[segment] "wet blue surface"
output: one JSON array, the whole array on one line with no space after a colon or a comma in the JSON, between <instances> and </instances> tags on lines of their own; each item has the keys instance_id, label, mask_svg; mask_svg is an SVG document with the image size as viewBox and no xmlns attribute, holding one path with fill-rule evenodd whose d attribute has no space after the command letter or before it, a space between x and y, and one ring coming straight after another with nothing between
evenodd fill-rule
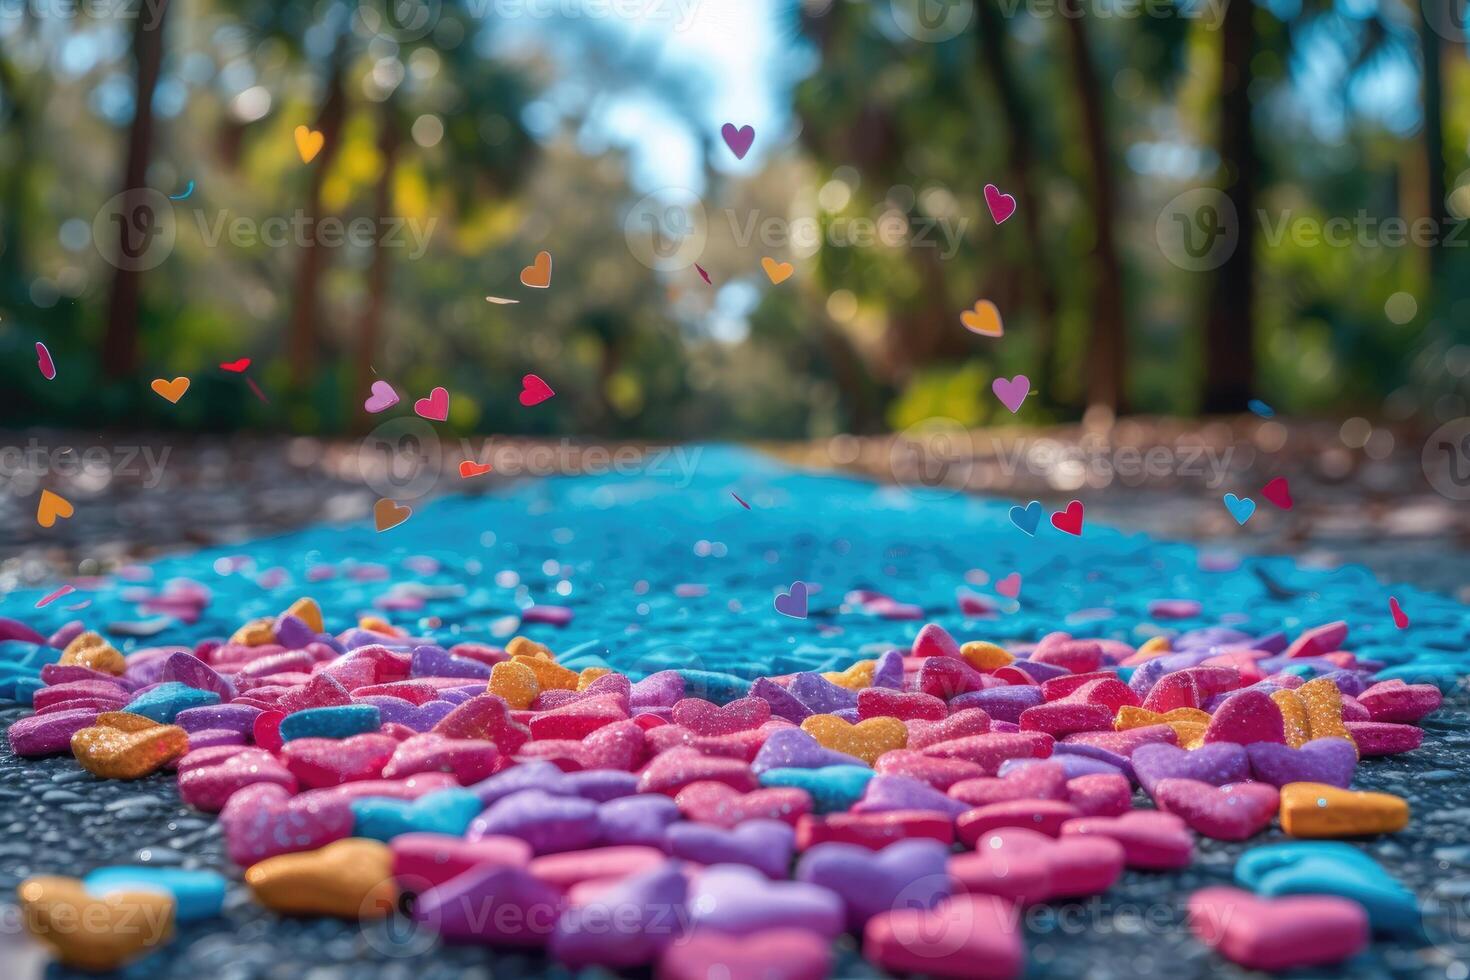
<instances>
[{"instance_id":1,"label":"wet blue surface","mask_svg":"<svg viewBox=\"0 0 1470 980\"><path fill-rule=\"evenodd\" d=\"M193 625L175 624L148 638L109 637L123 650L226 636L247 619L280 613L298 595L315 596L336 632L367 612L438 640L500 641L519 632L547 643L577 667L603 662L638 675L669 667L701 671L712 686L737 690L744 679L805 669L831 669L908 642L921 624L872 617L843 599L850 590L871 589L918 606L961 638L1030 642L1055 629L1139 643L1158 632L1225 623L1255 635L1346 619L1352 626L1347 647L1407 677L1458 678L1470 644L1470 608L1411 587L1384 587L1367 569L1304 570L1287 559L1250 559L1228 571L1202 570L1196 549L1087 524L1080 538L1059 533L1044 519L1034 539L1011 524L1005 503L794 471L747 451L711 447L685 450L688 478L677 457L656 462L646 474L530 481L491 495L425 503L401 526L379 534L368 524L312 528L270 539L157 561L148 580L110 583L33 610L42 590L11 594L0 612L47 631L79 617L90 627L153 619L137 601L179 577L205 583L214 597ZM100 865L138 862L217 869L238 882L213 822L180 805L170 775L128 784L95 782L67 758L23 762L0 759L0 802L13 814L0 845L0 888L38 872L80 874ZM322 967L331 976L433 977L565 975L532 956L436 946L421 936L392 937L330 920L280 919L254 906L236 883L223 920L188 927L175 943L129 972L134 976L289 977ZM1242 846L1202 841L1194 867L1176 875L1130 872L1107 895L1064 918L1045 908L1025 920L1035 975L1240 976L1193 940L1181 924L1187 895L1198 886L1227 883ZM1362 845L1426 904L1470 898L1470 859L1462 797L1470 738L1462 696L1428 722L1422 751L1362 765L1358 785L1409 795L1416 815L1408 831ZM1380 941L1346 972L1356 976L1442 976L1459 949L1437 925L1429 938ZM811 613L805 621L777 615L772 599L796 579L812 584ZM1203 606L1197 619L1161 621L1149 616L1150 601L1196 598ZM969 587L1002 609L991 619L962 616L955 591ZM571 609L568 626L520 622L520 613L533 604ZM1014 571L1024 579L1019 605L998 597L977 571L993 581ZM845 939L839 976L872 976ZM1412 621L1397 631L1388 614L1387 595L1396 594ZM424 602L417 611L383 609L383 600L417 594ZM25 643L2 646L12 665L33 652ZM354 574L382 564L386 578L363 581ZM72 613L66 607L88 597L92 606ZM1252 843L1284 839L1272 830ZM25 712L0 711L0 724Z\"/></svg>"}]
</instances>

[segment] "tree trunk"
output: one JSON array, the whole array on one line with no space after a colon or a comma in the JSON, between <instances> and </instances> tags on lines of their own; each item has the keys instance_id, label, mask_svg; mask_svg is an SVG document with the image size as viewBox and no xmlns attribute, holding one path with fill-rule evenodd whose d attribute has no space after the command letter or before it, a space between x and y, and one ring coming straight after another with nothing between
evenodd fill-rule
<instances>
[{"instance_id":1,"label":"tree trunk","mask_svg":"<svg viewBox=\"0 0 1470 980\"><path fill-rule=\"evenodd\" d=\"M1092 217L1096 237L1093 250L1093 296L1088 364L1087 398L1089 405L1103 405L1117 414L1127 407L1127 334L1122 301L1122 266L1115 243L1116 191L1100 83L1089 45L1087 27L1076 0L1062 0L1061 11L1068 34L1074 84L1077 90L1082 117L1086 152L1084 157L1090 167Z\"/></svg>"},{"instance_id":2,"label":"tree trunk","mask_svg":"<svg viewBox=\"0 0 1470 980\"><path fill-rule=\"evenodd\" d=\"M323 134L324 143L316 158L307 166L311 167L310 183L303 213L309 237L303 248L294 289L288 336L291 388L298 397L306 391L316 372L318 356L319 285L326 265L325 248L316 241L315 231L322 211L321 197L326 175L340 148L340 136L346 109L343 81L346 38L340 40L331 60L324 99L314 127Z\"/></svg>"},{"instance_id":3,"label":"tree trunk","mask_svg":"<svg viewBox=\"0 0 1470 980\"><path fill-rule=\"evenodd\" d=\"M356 370L356 385L349 395L350 417L362 422L364 418L361 405L371 388L373 378L372 363L379 352L391 266L390 250L383 244L382 221L392 210L392 190L401 139L395 110L388 99L380 105L378 148L382 161L382 167L376 184L374 198L374 214L379 223L379 233L375 239L373 255L368 272L367 297L360 323Z\"/></svg>"},{"instance_id":4,"label":"tree trunk","mask_svg":"<svg viewBox=\"0 0 1470 980\"><path fill-rule=\"evenodd\" d=\"M156 18L139 9L135 24L132 45L136 67L134 116L130 126L122 184L124 197L123 216L131 216L141 203L133 199L145 191L153 138L153 97L160 74L164 45L163 33L168 7L168 0L158 3ZM118 267L110 291L108 318L102 344L103 369L112 378L132 377L137 371L142 269ZM130 232L126 223L119 222L120 255L128 255Z\"/></svg>"},{"instance_id":5,"label":"tree trunk","mask_svg":"<svg viewBox=\"0 0 1470 980\"><path fill-rule=\"evenodd\" d=\"M1256 150L1253 139L1250 95L1251 61L1255 46L1252 2L1229 3L1223 19L1219 151L1227 182L1225 194L1233 208L1239 227L1238 243L1216 272L1205 328L1205 377L1203 409L1206 413L1231 413L1245 410L1254 393L1255 370L1253 300L1254 275Z\"/></svg>"},{"instance_id":6,"label":"tree trunk","mask_svg":"<svg viewBox=\"0 0 1470 980\"><path fill-rule=\"evenodd\" d=\"M1041 230L1041 207L1032 177L1036 157L1029 125L1030 114L1016 84L1005 42L1004 21L994 0L981 0L975 5L979 15L975 22L978 62L998 98L1009 139L1009 187L1003 189L1016 197L1030 261L1023 266L1031 295L1039 314L1035 334L1039 358L1036 381L1038 397L1051 404L1056 404L1051 392L1056 378L1056 328L1058 301L1047 269L1046 252Z\"/></svg>"},{"instance_id":7,"label":"tree trunk","mask_svg":"<svg viewBox=\"0 0 1470 980\"><path fill-rule=\"evenodd\" d=\"M1436 232L1428 249L1430 289L1434 290L1443 256L1441 241L1446 229L1447 216L1443 118L1443 84L1441 66L1441 39L1430 20L1435 16L1437 24L1446 22L1436 16L1450 0L1422 0L1418 29L1421 50L1423 126L1422 146L1425 170L1425 191L1424 214L1435 222Z\"/></svg>"}]
</instances>

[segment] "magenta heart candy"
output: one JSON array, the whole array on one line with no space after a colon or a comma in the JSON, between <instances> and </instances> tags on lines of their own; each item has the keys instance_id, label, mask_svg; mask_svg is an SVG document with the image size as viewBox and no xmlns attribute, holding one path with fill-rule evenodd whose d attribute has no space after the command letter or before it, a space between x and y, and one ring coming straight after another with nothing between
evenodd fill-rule
<instances>
[{"instance_id":1,"label":"magenta heart candy","mask_svg":"<svg viewBox=\"0 0 1470 980\"><path fill-rule=\"evenodd\" d=\"M673 706L673 722L703 736L716 736L757 729L771 717L771 707L768 702L756 697L743 697L721 707L699 698L684 698Z\"/></svg>"},{"instance_id":2,"label":"magenta heart candy","mask_svg":"<svg viewBox=\"0 0 1470 980\"><path fill-rule=\"evenodd\" d=\"M35 757L69 751L71 739L76 732L94 725L100 712L95 708L81 708L29 716L18 720L9 727L7 735L12 751L19 757Z\"/></svg>"},{"instance_id":3,"label":"magenta heart candy","mask_svg":"<svg viewBox=\"0 0 1470 980\"><path fill-rule=\"evenodd\" d=\"M450 739L430 733L413 736L398 744L382 771L383 777L393 779L424 772L443 772L452 774L460 785L467 786L488 777L495 771L500 755L494 743L486 740Z\"/></svg>"},{"instance_id":4,"label":"magenta heart candy","mask_svg":"<svg viewBox=\"0 0 1470 980\"><path fill-rule=\"evenodd\" d=\"M1165 870L1189 866L1193 851L1193 839L1184 821L1175 815L1156 811L1135 810L1118 817L1083 817L1066 822L1061 829L1062 838L1072 835L1109 837L1123 846L1127 867L1149 870Z\"/></svg>"},{"instance_id":5,"label":"magenta heart candy","mask_svg":"<svg viewBox=\"0 0 1470 980\"><path fill-rule=\"evenodd\" d=\"M831 965L831 945L821 937L801 930L782 928L735 937L710 930L699 930L666 949L660 962L656 980L710 980L714 976L728 980L823 980L828 976Z\"/></svg>"},{"instance_id":6,"label":"magenta heart candy","mask_svg":"<svg viewBox=\"0 0 1470 980\"><path fill-rule=\"evenodd\" d=\"M1068 780L1066 784L1066 800L1084 816L1119 816L1129 811L1132 804L1132 787L1127 778L1120 773L1090 773Z\"/></svg>"},{"instance_id":7,"label":"magenta heart candy","mask_svg":"<svg viewBox=\"0 0 1470 980\"><path fill-rule=\"evenodd\" d=\"M1285 723L1279 706L1264 691L1247 689L1229 696L1216 708L1203 736L1204 743L1229 742L1244 745L1259 742L1286 744Z\"/></svg>"},{"instance_id":8,"label":"magenta heart candy","mask_svg":"<svg viewBox=\"0 0 1470 980\"><path fill-rule=\"evenodd\" d=\"M1352 957L1367 946L1369 938L1368 918L1362 904L1332 895L1295 896L1266 899L1243 890L1227 887L1211 887L1195 892L1188 901L1189 926L1202 943L1215 948L1222 956L1249 969L1275 972L1305 967L1331 965Z\"/></svg>"},{"instance_id":9,"label":"magenta heart candy","mask_svg":"<svg viewBox=\"0 0 1470 980\"><path fill-rule=\"evenodd\" d=\"M1279 792L1275 787L1260 783L1247 782L1216 787L1200 781L1185 779L1163 779L1156 785L1154 798L1161 810L1178 815L1196 832L1215 839L1235 841L1245 840L1268 825L1280 806Z\"/></svg>"},{"instance_id":10,"label":"magenta heart candy","mask_svg":"<svg viewBox=\"0 0 1470 980\"><path fill-rule=\"evenodd\" d=\"M1021 799L1054 800L1067 800L1067 788L1066 771L1060 763L1043 760L1020 768L1012 768L1007 775L999 777L984 777L964 780L949 787L947 795L971 807Z\"/></svg>"},{"instance_id":11,"label":"magenta heart candy","mask_svg":"<svg viewBox=\"0 0 1470 980\"><path fill-rule=\"evenodd\" d=\"M221 756L220 762L200 766L192 760L203 751L197 748L180 760L178 786L181 799L187 804L206 812L219 812L236 792L246 786L262 783L270 783L281 787L291 794L297 791L297 779L268 752L261 749L243 748Z\"/></svg>"},{"instance_id":12,"label":"magenta heart candy","mask_svg":"<svg viewBox=\"0 0 1470 980\"><path fill-rule=\"evenodd\" d=\"M989 895L957 895L929 909L903 908L882 913L869 921L864 931L863 956L888 971L971 978L1012 978L1021 975L1025 960L1025 948L1017 926L1017 916L1009 901Z\"/></svg>"},{"instance_id":13,"label":"magenta heart candy","mask_svg":"<svg viewBox=\"0 0 1470 980\"><path fill-rule=\"evenodd\" d=\"M719 782L700 781L686 785L674 798L685 818L699 822L729 828L753 819L775 819L794 825L800 816L812 811L813 800L805 790L793 787L770 787L743 793Z\"/></svg>"},{"instance_id":14,"label":"magenta heart candy","mask_svg":"<svg viewBox=\"0 0 1470 980\"><path fill-rule=\"evenodd\" d=\"M472 869L494 867L526 867L532 858L532 849L525 841L508 837L486 837L472 842L450 835L417 832L397 835L389 843L393 859L393 875L401 887L419 893L429 887L443 884L458 875Z\"/></svg>"},{"instance_id":15,"label":"magenta heart candy","mask_svg":"<svg viewBox=\"0 0 1470 980\"><path fill-rule=\"evenodd\" d=\"M316 788L336 786L351 782L378 778L400 744L389 736L373 733L366 733L343 739L307 737L295 739L284 744L280 752L281 760L304 788Z\"/></svg>"}]
</instances>

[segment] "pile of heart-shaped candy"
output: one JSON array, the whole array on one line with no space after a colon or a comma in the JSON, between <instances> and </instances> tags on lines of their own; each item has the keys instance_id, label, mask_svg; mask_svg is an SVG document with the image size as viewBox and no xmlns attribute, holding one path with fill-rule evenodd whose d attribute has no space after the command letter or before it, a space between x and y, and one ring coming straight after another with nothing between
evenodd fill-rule
<instances>
[{"instance_id":1,"label":"pile of heart-shaped candy","mask_svg":"<svg viewBox=\"0 0 1470 980\"><path fill-rule=\"evenodd\" d=\"M966 977L1013 976L1025 967L1018 908L1104 892L1126 868L1160 872L1190 865L1196 834L1240 842L1277 820L1288 835L1308 839L1393 833L1409 821L1402 798L1349 789L1359 758L1408 751L1422 741L1416 722L1441 704L1437 687L1372 679L1380 667L1347 653L1345 623L1259 639L1221 627L1152 640L1140 646L1054 634L1024 648L955 640L939 625L924 625L910 645L840 671L761 678L723 705L690 695L697 672L662 671L635 681L605 667L569 670L543 645L518 636L503 650L466 642L445 649L374 619L331 636L314 601L300 600L278 618L250 622L228 641L121 654L99 636L73 627L50 639L60 656L43 668L32 714L7 732L19 756L69 752L94 775L130 780L173 767L183 801L220 818L229 853L257 901L282 913L368 919L403 914L447 940L539 948L568 966L652 967L660 977L826 975L834 937L851 930L870 961L888 970ZM1189 900L1189 927L1223 955L1247 966L1275 969L1332 962L1357 952L1378 920L1402 918L1401 895L1364 870L1357 850L1314 843L1321 850L1242 865L1242 889L1205 889ZM74 965L111 967L164 942L173 921L217 915L225 884L207 872L170 872L147 888L148 869L112 869L100 879L31 878L18 893L30 928ZM142 904L163 922L156 930L121 930L122 911ZM91 912L96 929L63 931L57 921Z\"/></svg>"}]
</instances>

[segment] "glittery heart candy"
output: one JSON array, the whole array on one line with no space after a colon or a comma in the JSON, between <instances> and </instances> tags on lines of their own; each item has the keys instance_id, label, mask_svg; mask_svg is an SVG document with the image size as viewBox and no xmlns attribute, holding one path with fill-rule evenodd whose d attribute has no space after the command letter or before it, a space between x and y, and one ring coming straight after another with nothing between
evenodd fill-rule
<instances>
[{"instance_id":1,"label":"glittery heart candy","mask_svg":"<svg viewBox=\"0 0 1470 980\"><path fill-rule=\"evenodd\" d=\"M273 783L294 794L297 789L297 779L267 751L256 748L243 748L221 755L220 761L210 765L183 766L196 753L192 752L181 759L178 786L180 797L187 804L203 811L214 813L223 808L233 794L246 786L258 783Z\"/></svg>"},{"instance_id":2,"label":"glittery heart candy","mask_svg":"<svg viewBox=\"0 0 1470 980\"><path fill-rule=\"evenodd\" d=\"M1402 798L1388 793L1348 790L1321 783L1288 783L1280 789L1280 820L1283 831L1295 837L1328 838L1371 835L1396 832L1408 825L1410 814L1409 804Z\"/></svg>"},{"instance_id":3,"label":"glittery heart candy","mask_svg":"<svg viewBox=\"0 0 1470 980\"><path fill-rule=\"evenodd\" d=\"M930 908L900 908L882 913L870 919L864 931L863 956L887 971L982 979L1019 977L1025 964L1025 947L1017 927L1017 917L1009 902L991 895L956 895Z\"/></svg>"},{"instance_id":4,"label":"glittery heart candy","mask_svg":"<svg viewBox=\"0 0 1470 980\"><path fill-rule=\"evenodd\" d=\"M1249 757L1251 774L1254 779L1278 787L1297 782L1323 783L1345 789L1349 787L1358 765L1358 753L1352 743L1343 738L1321 738L1307 742L1298 748L1267 742L1254 743L1245 747Z\"/></svg>"},{"instance_id":5,"label":"glittery heart candy","mask_svg":"<svg viewBox=\"0 0 1470 980\"><path fill-rule=\"evenodd\" d=\"M1223 957L1246 968L1274 972L1303 967L1325 966L1343 961L1365 948L1369 939L1368 918L1363 908L1354 901L1327 895L1264 899L1233 887L1211 887L1195 892L1188 901L1189 926L1201 942L1216 949Z\"/></svg>"},{"instance_id":6,"label":"glittery heart candy","mask_svg":"<svg viewBox=\"0 0 1470 980\"><path fill-rule=\"evenodd\" d=\"M873 718L854 725L834 715L815 715L803 721L801 727L815 738L823 747L855 756L871 766L884 752L905 747L907 739L907 730L903 722L892 718Z\"/></svg>"},{"instance_id":7,"label":"glittery heart candy","mask_svg":"<svg viewBox=\"0 0 1470 980\"><path fill-rule=\"evenodd\" d=\"M851 808L854 813L872 814L899 811L931 811L952 817L957 817L968 809L967 805L934 788L924 781L905 776L889 775L878 775L868 782L862 798Z\"/></svg>"},{"instance_id":8,"label":"glittery heart candy","mask_svg":"<svg viewBox=\"0 0 1470 980\"><path fill-rule=\"evenodd\" d=\"M1118 842L1103 836L1065 835L1058 838L1020 827L1006 827L982 835L976 842L974 855L1001 859L997 874L1004 879L1009 864L1019 865L1026 860L1038 858L1045 861L1049 872L1045 893L1038 900L1084 897L1106 891L1122 874L1125 864L1125 851ZM964 871L968 865L961 863L972 855L955 855L951 860L951 871ZM1008 894L1008 887L1002 882L984 889L988 894ZM973 874L959 879L972 889L977 880Z\"/></svg>"},{"instance_id":9,"label":"glittery heart candy","mask_svg":"<svg viewBox=\"0 0 1470 980\"><path fill-rule=\"evenodd\" d=\"M1118 816L1130 811L1132 804L1132 786L1127 777L1120 773L1089 773L1069 779L1066 784L1068 802L1084 816Z\"/></svg>"},{"instance_id":10,"label":"glittery heart candy","mask_svg":"<svg viewBox=\"0 0 1470 980\"><path fill-rule=\"evenodd\" d=\"M1148 795L1153 796L1156 784L1163 779L1178 778L1197 780L1216 786L1243 781L1250 778L1251 768L1246 748L1233 742L1221 742L1204 745L1196 750L1185 750L1169 744L1157 743L1139 746L1132 754L1131 761L1138 781Z\"/></svg>"},{"instance_id":11,"label":"glittery heart candy","mask_svg":"<svg viewBox=\"0 0 1470 980\"><path fill-rule=\"evenodd\" d=\"M392 873L392 856L388 847L378 842L359 838L338 840L316 850L281 854L261 860L245 871L245 881L259 903L278 912L303 915L326 915L352 919L374 919L389 916L396 907L398 892Z\"/></svg>"},{"instance_id":12,"label":"glittery heart candy","mask_svg":"<svg viewBox=\"0 0 1470 980\"><path fill-rule=\"evenodd\" d=\"M502 755L514 755L531 736L528 729L512 720L506 703L495 695L485 694L467 700L451 711L433 726L431 732L450 738L487 740L493 742Z\"/></svg>"},{"instance_id":13,"label":"glittery heart candy","mask_svg":"<svg viewBox=\"0 0 1470 980\"><path fill-rule=\"evenodd\" d=\"M762 744L750 766L754 773L759 774L771 769L788 768L814 769L826 766L863 764L856 757L825 748L809 733L799 728L793 727L772 731Z\"/></svg>"},{"instance_id":14,"label":"glittery heart candy","mask_svg":"<svg viewBox=\"0 0 1470 980\"><path fill-rule=\"evenodd\" d=\"M319 788L379 777L400 744L389 736L367 733L343 739L323 738L301 738L285 743L280 752L281 760L304 788Z\"/></svg>"},{"instance_id":15,"label":"glittery heart candy","mask_svg":"<svg viewBox=\"0 0 1470 980\"><path fill-rule=\"evenodd\" d=\"M1056 837L1065 823L1082 816L1080 812L1068 802L1052 800L1016 800L990 804L966 810L956 818L955 828L960 840L969 846L987 833L1006 827L1022 827Z\"/></svg>"},{"instance_id":16,"label":"glittery heart candy","mask_svg":"<svg viewBox=\"0 0 1470 980\"><path fill-rule=\"evenodd\" d=\"M720 864L708 868L696 880L689 900L690 922L694 929L709 929L734 935L747 935L775 928L800 928L830 940L842 931L845 916L841 900L828 889L801 882L774 882L753 869L738 865Z\"/></svg>"},{"instance_id":17,"label":"glittery heart candy","mask_svg":"<svg viewBox=\"0 0 1470 980\"><path fill-rule=\"evenodd\" d=\"M674 824L667 829L666 844L670 855L704 865L743 865L757 870L768 878L782 880L788 876L791 856L795 845L795 835L790 826L781 821L757 819L732 828L723 828L712 825L687 822Z\"/></svg>"},{"instance_id":18,"label":"glittery heart candy","mask_svg":"<svg viewBox=\"0 0 1470 980\"><path fill-rule=\"evenodd\" d=\"M1164 779L1155 785L1154 799L1161 810L1178 815L1196 832L1213 839L1236 841L1245 840L1269 825L1279 806L1279 794L1275 787L1255 782L1235 783L1217 787L1208 783L1187 779Z\"/></svg>"},{"instance_id":19,"label":"glittery heart candy","mask_svg":"<svg viewBox=\"0 0 1470 980\"><path fill-rule=\"evenodd\" d=\"M99 713L93 726L76 731L70 742L72 753L83 768L101 778L118 779L136 779L149 775L188 752L188 735L178 726L161 724L143 716L120 711Z\"/></svg>"},{"instance_id":20,"label":"glittery heart candy","mask_svg":"<svg viewBox=\"0 0 1470 980\"><path fill-rule=\"evenodd\" d=\"M723 783L741 792L757 789L758 783L755 775L744 761L732 758L705 756L693 747L683 746L666 750L649 762L640 775L639 792L661 792L672 796L691 783L702 781L713 781Z\"/></svg>"},{"instance_id":21,"label":"glittery heart candy","mask_svg":"<svg viewBox=\"0 0 1470 980\"><path fill-rule=\"evenodd\" d=\"M1183 820L1175 815L1154 811L1137 810L1118 817L1085 817L1069 821L1062 828L1062 836L1077 835L1089 836L1098 835L1113 839L1123 846L1127 867L1149 870L1165 870L1189 866L1193 851L1193 839Z\"/></svg>"},{"instance_id":22,"label":"glittery heart candy","mask_svg":"<svg viewBox=\"0 0 1470 980\"><path fill-rule=\"evenodd\" d=\"M984 806L989 804L1017 800L1067 800L1067 774L1059 762L1041 761L1034 764L1011 770L1006 776L973 778L958 782L948 788L948 795L969 806Z\"/></svg>"},{"instance_id":23,"label":"glittery heart candy","mask_svg":"<svg viewBox=\"0 0 1470 980\"><path fill-rule=\"evenodd\" d=\"M591 845L599 837L598 803L574 797L554 796L537 788L514 793L497 801L476 818L470 826L468 836L472 841L488 836L511 836L527 841L537 854L580 849Z\"/></svg>"},{"instance_id":24,"label":"glittery heart candy","mask_svg":"<svg viewBox=\"0 0 1470 980\"><path fill-rule=\"evenodd\" d=\"M237 865L248 866L269 857L289 852L314 849L348 836L352 831L353 815L347 800L328 796L292 797L290 791L273 783L247 785L233 794L221 811L219 819L226 839L227 852Z\"/></svg>"},{"instance_id":25,"label":"glittery heart candy","mask_svg":"<svg viewBox=\"0 0 1470 980\"><path fill-rule=\"evenodd\" d=\"M803 790L796 788L765 788L743 793L723 783L703 781L688 784L675 795L675 803L687 819L728 828L752 819L775 819L794 825L800 816L812 810L812 797Z\"/></svg>"},{"instance_id":26,"label":"glittery heart candy","mask_svg":"<svg viewBox=\"0 0 1470 980\"><path fill-rule=\"evenodd\" d=\"M1016 758L1044 758L1051 755L1054 739L1048 734L1037 732L991 732L935 743L922 749L923 754L938 758L958 758L979 765L989 774L994 774L1005 760Z\"/></svg>"},{"instance_id":27,"label":"glittery heart candy","mask_svg":"<svg viewBox=\"0 0 1470 980\"><path fill-rule=\"evenodd\" d=\"M609 801L601 805L598 810L599 842L606 845L645 845L664 848L666 831L682 817L677 806L671 798L661 794L639 794Z\"/></svg>"},{"instance_id":28,"label":"glittery heart candy","mask_svg":"<svg viewBox=\"0 0 1470 980\"><path fill-rule=\"evenodd\" d=\"M948 848L934 840L910 840L897 842L877 852L853 845L837 843L820 844L805 852L798 863L794 877L798 880L828 888L841 898L846 909L848 928L858 932L872 916L900 907L916 906L929 908L951 893L951 881L947 868Z\"/></svg>"},{"instance_id":29,"label":"glittery heart candy","mask_svg":"<svg viewBox=\"0 0 1470 980\"><path fill-rule=\"evenodd\" d=\"M722 706L697 698L684 698L673 706L673 722L701 736L717 736L757 729L771 717L771 704L759 697L744 697Z\"/></svg>"},{"instance_id":30,"label":"glittery heart candy","mask_svg":"<svg viewBox=\"0 0 1470 980\"><path fill-rule=\"evenodd\" d=\"M873 769L877 774L905 776L923 781L937 790L946 791L959 782L984 776L988 773L985 768L962 759L932 757L911 749L890 750L879 757Z\"/></svg>"},{"instance_id":31,"label":"glittery heart candy","mask_svg":"<svg viewBox=\"0 0 1470 980\"><path fill-rule=\"evenodd\" d=\"M905 722L916 720L938 721L946 718L948 710L944 700L922 692L900 692L879 688L866 688L859 692L857 707L859 719L886 717L895 718Z\"/></svg>"},{"instance_id":32,"label":"glittery heart candy","mask_svg":"<svg viewBox=\"0 0 1470 980\"><path fill-rule=\"evenodd\" d=\"M954 819L948 815L930 810L905 810L876 813L834 813L824 816L806 815L797 822L797 847L804 851L821 843L838 842L854 844L876 850L886 847L899 840L926 838L936 840L948 846L955 838Z\"/></svg>"},{"instance_id":33,"label":"glittery heart candy","mask_svg":"<svg viewBox=\"0 0 1470 980\"><path fill-rule=\"evenodd\" d=\"M1408 684L1398 678L1373 684L1357 696L1357 700L1369 713L1372 721L1398 723L1416 723L1429 714L1439 709L1443 702L1443 693L1433 684Z\"/></svg>"},{"instance_id":34,"label":"glittery heart candy","mask_svg":"<svg viewBox=\"0 0 1470 980\"><path fill-rule=\"evenodd\" d=\"M450 772L460 784L467 786L487 777L496 771L500 756L493 741L473 739L452 739L432 733L415 735L396 745L391 758L382 769L383 778L395 779L423 772Z\"/></svg>"},{"instance_id":35,"label":"glittery heart candy","mask_svg":"<svg viewBox=\"0 0 1470 980\"><path fill-rule=\"evenodd\" d=\"M36 876L19 883L16 893L21 922L31 935L51 949L61 963L72 968L91 971L111 971L165 943L172 936L176 904L172 896L151 890L118 891L98 896L89 893L80 879L55 876Z\"/></svg>"}]
</instances>

